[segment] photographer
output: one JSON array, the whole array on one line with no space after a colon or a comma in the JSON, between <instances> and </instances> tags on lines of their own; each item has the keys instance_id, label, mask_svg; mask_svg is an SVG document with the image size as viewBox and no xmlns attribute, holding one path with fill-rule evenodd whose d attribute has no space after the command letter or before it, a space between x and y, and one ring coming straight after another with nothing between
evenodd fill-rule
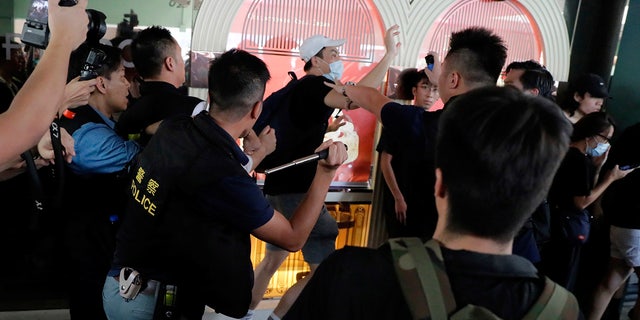
<instances>
[{"instance_id":1,"label":"photographer","mask_svg":"<svg viewBox=\"0 0 640 320\"><path fill-rule=\"evenodd\" d=\"M79 0L77 5L70 7L61 7L53 0L49 9L49 24L51 35L48 47L44 55L35 69L16 96L8 110L0 116L0 146L0 166L4 167L18 155L37 144L49 127L59 108L62 101L67 74L67 62L71 51L84 41L88 24L88 17L85 11L87 0Z\"/></svg>"},{"instance_id":2,"label":"photographer","mask_svg":"<svg viewBox=\"0 0 640 320\"><path fill-rule=\"evenodd\" d=\"M128 179L128 167L141 149L136 142L123 140L114 130L113 115L127 109L129 83L126 79L120 49L100 44L83 44L72 53L69 65L69 77L74 77L82 72L83 76L95 76L96 88L91 94L86 105L68 109L60 119L60 125L70 133L75 141L75 155L65 171L65 192L63 196L63 211L67 219L65 233L65 246L68 251L71 274L69 274L69 299L71 319L106 319L102 306L102 286L112 258L115 239L115 228L119 220L119 215L124 209Z\"/></svg>"}]
</instances>

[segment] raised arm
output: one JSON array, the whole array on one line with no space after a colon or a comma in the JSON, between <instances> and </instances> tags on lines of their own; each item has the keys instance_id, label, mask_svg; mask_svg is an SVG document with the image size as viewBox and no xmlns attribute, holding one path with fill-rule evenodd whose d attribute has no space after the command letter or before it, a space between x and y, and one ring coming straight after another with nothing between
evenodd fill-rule
<instances>
[{"instance_id":1,"label":"raised arm","mask_svg":"<svg viewBox=\"0 0 640 320\"><path fill-rule=\"evenodd\" d=\"M378 88L386 74L393 60L398 55L398 50L401 44L396 41L396 37L399 33L399 25L395 25L386 30L385 36L385 45L386 51L383 57L374 68L361 79L358 83L359 86L365 86L374 88ZM325 97L325 104L335 108L339 108L348 109L352 107L341 93L332 91ZM342 85L342 83L337 83L337 85Z\"/></svg>"},{"instance_id":2,"label":"raised arm","mask_svg":"<svg viewBox=\"0 0 640 320\"><path fill-rule=\"evenodd\" d=\"M71 51L78 47L85 39L89 20L86 13L87 0L79 0L77 5L72 7L60 7L57 1L50 1L49 12L49 25L51 32L49 44L42 58L33 72L15 97L9 109L0 116L0 163L4 163L13 159L18 155L37 144L39 140L48 129L51 122L61 106L66 83L68 64Z\"/></svg>"},{"instance_id":3,"label":"raised arm","mask_svg":"<svg viewBox=\"0 0 640 320\"><path fill-rule=\"evenodd\" d=\"M374 68L359 81L358 85L378 88L386 74L393 60L397 56L400 43L396 41L396 36L399 35L399 25L395 25L386 30L385 39L384 37L386 53Z\"/></svg>"}]
</instances>

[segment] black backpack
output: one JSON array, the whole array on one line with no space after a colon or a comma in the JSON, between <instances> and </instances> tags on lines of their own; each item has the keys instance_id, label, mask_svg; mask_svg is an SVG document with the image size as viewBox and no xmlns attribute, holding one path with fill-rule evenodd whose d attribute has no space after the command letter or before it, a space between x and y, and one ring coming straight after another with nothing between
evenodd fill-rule
<instances>
[{"instance_id":1,"label":"black backpack","mask_svg":"<svg viewBox=\"0 0 640 320\"><path fill-rule=\"evenodd\" d=\"M254 132L258 135L268 125L275 130L277 142L277 146L275 151L267 156L257 167L255 171L262 172L266 169L278 166L292 160L291 153L295 147L306 135L303 130L293 123L290 116L290 93L304 77L299 80L293 71L288 72L291 79L284 87L274 92L263 101L262 112L253 127Z\"/></svg>"}]
</instances>

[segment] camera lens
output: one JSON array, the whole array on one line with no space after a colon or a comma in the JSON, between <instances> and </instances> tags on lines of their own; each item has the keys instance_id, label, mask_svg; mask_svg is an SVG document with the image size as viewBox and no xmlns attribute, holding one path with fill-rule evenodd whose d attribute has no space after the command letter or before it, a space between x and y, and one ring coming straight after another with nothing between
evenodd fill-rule
<instances>
[{"instance_id":1,"label":"camera lens","mask_svg":"<svg viewBox=\"0 0 640 320\"><path fill-rule=\"evenodd\" d=\"M107 30L106 21L106 15L99 11L92 9L88 9L86 10L89 20L87 36L87 41L96 43L105 35Z\"/></svg>"}]
</instances>

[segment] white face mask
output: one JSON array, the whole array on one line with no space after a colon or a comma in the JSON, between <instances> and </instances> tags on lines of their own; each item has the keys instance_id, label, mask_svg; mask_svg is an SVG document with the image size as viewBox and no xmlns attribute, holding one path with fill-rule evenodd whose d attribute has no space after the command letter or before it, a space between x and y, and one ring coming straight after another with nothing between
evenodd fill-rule
<instances>
[{"instance_id":1,"label":"white face mask","mask_svg":"<svg viewBox=\"0 0 640 320\"><path fill-rule=\"evenodd\" d=\"M330 69L330 73L324 74L322 75L325 77L330 80L335 81L341 79L344 70L344 66L342 61L340 60L335 61L329 64L325 60L321 59L319 60L321 60L329 65Z\"/></svg>"},{"instance_id":2,"label":"white face mask","mask_svg":"<svg viewBox=\"0 0 640 320\"><path fill-rule=\"evenodd\" d=\"M589 156L596 157L601 156L607 152L610 146L609 143L598 142L595 148L591 148L591 147L587 145L586 152Z\"/></svg>"}]
</instances>

